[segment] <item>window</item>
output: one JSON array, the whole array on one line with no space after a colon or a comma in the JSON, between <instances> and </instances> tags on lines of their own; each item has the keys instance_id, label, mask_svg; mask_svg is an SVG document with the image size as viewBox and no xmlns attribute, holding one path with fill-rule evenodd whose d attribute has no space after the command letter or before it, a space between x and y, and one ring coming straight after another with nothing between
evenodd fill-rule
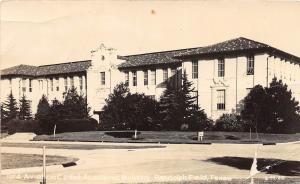
<instances>
[{"instance_id":1,"label":"window","mask_svg":"<svg viewBox=\"0 0 300 184\"><path fill-rule=\"evenodd\" d=\"M83 80L82 76L79 76L79 85L81 92L83 89Z\"/></svg>"},{"instance_id":2,"label":"window","mask_svg":"<svg viewBox=\"0 0 300 184\"><path fill-rule=\"evenodd\" d=\"M125 85L128 86L129 84L129 72L127 70L125 73Z\"/></svg>"},{"instance_id":3,"label":"window","mask_svg":"<svg viewBox=\"0 0 300 184\"><path fill-rule=\"evenodd\" d=\"M53 90L53 78L50 78L50 86L52 92Z\"/></svg>"},{"instance_id":4,"label":"window","mask_svg":"<svg viewBox=\"0 0 300 184\"><path fill-rule=\"evenodd\" d=\"M105 72L101 72L100 74L101 76L101 85L105 85Z\"/></svg>"},{"instance_id":5,"label":"window","mask_svg":"<svg viewBox=\"0 0 300 184\"><path fill-rule=\"evenodd\" d=\"M67 77L64 77L64 81L65 91L69 90L68 89L68 82Z\"/></svg>"},{"instance_id":6,"label":"window","mask_svg":"<svg viewBox=\"0 0 300 184\"><path fill-rule=\"evenodd\" d=\"M198 78L198 60L196 60L192 62L192 78L194 79Z\"/></svg>"},{"instance_id":7,"label":"window","mask_svg":"<svg viewBox=\"0 0 300 184\"><path fill-rule=\"evenodd\" d=\"M39 89L42 90L43 88L43 80L39 80Z\"/></svg>"},{"instance_id":8,"label":"window","mask_svg":"<svg viewBox=\"0 0 300 184\"><path fill-rule=\"evenodd\" d=\"M133 82L133 86L137 86L137 73L138 72L134 71L132 73Z\"/></svg>"},{"instance_id":9,"label":"window","mask_svg":"<svg viewBox=\"0 0 300 184\"><path fill-rule=\"evenodd\" d=\"M168 79L168 69L163 69L163 82L166 82Z\"/></svg>"},{"instance_id":10,"label":"window","mask_svg":"<svg viewBox=\"0 0 300 184\"><path fill-rule=\"evenodd\" d=\"M72 77L74 76L70 77L70 82L71 88L74 88L74 77Z\"/></svg>"},{"instance_id":11,"label":"window","mask_svg":"<svg viewBox=\"0 0 300 184\"><path fill-rule=\"evenodd\" d=\"M22 91L25 92L26 92L26 79L24 77L22 80Z\"/></svg>"},{"instance_id":12,"label":"window","mask_svg":"<svg viewBox=\"0 0 300 184\"><path fill-rule=\"evenodd\" d=\"M254 75L254 56L250 56L248 57L247 58L247 75Z\"/></svg>"},{"instance_id":13,"label":"window","mask_svg":"<svg viewBox=\"0 0 300 184\"><path fill-rule=\"evenodd\" d=\"M217 90L217 110L225 110L225 90Z\"/></svg>"},{"instance_id":14,"label":"window","mask_svg":"<svg viewBox=\"0 0 300 184\"><path fill-rule=\"evenodd\" d=\"M56 85L56 91L59 91L59 78L57 76L55 79L56 83L55 81Z\"/></svg>"},{"instance_id":15,"label":"window","mask_svg":"<svg viewBox=\"0 0 300 184\"><path fill-rule=\"evenodd\" d=\"M218 77L224 77L225 71L225 64L224 59L219 59L218 62Z\"/></svg>"},{"instance_id":16,"label":"window","mask_svg":"<svg viewBox=\"0 0 300 184\"><path fill-rule=\"evenodd\" d=\"M32 92L32 79L29 79L29 92Z\"/></svg>"},{"instance_id":17,"label":"window","mask_svg":"<svg viewBox=\"0 0 300 184\"><path fill-rule=\"evenodd\" d=\"M148 71L146 69L144 72L144 85L148 85Z\"/></svg>"},{"instance_id":18,"label":"window","mask_svg":"<svg viewBox=\"0 0 300 184\"><path fill-rule=\"evenodd\" d=\"M151 70L151 85L156 85L156 70Z\"/></svg>"}]
</instances>

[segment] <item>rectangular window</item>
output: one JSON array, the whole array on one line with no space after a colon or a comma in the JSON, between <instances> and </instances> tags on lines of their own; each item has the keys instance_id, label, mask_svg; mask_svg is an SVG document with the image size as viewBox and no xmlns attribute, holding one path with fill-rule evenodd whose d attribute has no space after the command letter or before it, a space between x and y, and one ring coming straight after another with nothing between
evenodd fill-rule
<instances>
[{"instance_id":1,"label":"rectangular window","mask_svg":"<svg viewBox=\"0 0 300 184\"><path fill-rule=\"evenodd\" d=\"M217 110L225 110L225 90L217 90Z\"/></svg>"},{"instance_id":2,"label":"rectangular window","mask_svg":"<svg viewBox=\"0 0 300 184\"><path fill-rule=\"evenodd\" d=\"M166 82L168 79L168 69L163 69L163 82Z\"/></svg>"},{"instance_id":3,"label":"rectangular window","mask_svg":"<svg viewBox=\"0 0 300 184\"><path fill-rule=\"evenodd\" d=\"M151 85L156 85L156 70L151 70Z\"/></svg>"},{"instance_id":4,"label":"rectangular window","mask_svg":"<svg viewBox=\"0 0 300 184\"><path fill-rule=\"evenodd\" d=\"M247 59L247 75L254 75L254 56L248 56Z\"/></svg>"},{"instance_id":5,"label":"rectangular window","mask_svg":"<svg viewBox=\"0 0 300 184\"><path fill-rule=\"evenodd\" d=\"M65 91L69 90L68 89L68 82L67 77L64 77L64 83Z\"/></svg>"},{"instance_id":6,"label":"rectangular window","mask_svg":"<svg viewBox=\"0 0 300 184\"><path fill-rule=\"evenodd\" d=\"M100 74L101 76L101 85L105 85L105 72L101 72Z\"/></svg>"},{"instance_id":7,"label":"rectangular window","mask_svg":"<svg viewBox=\"0 0 300 184\"><path fill-rule=\"evenodd\" d=\"M135 71L132 72L133 86L137 86L137 72Z\"/></svg>"},{"instance_id":8,"label":"rectangular window","mask_svg":"<svg viewBox=\"0 0 300 184\"><path fill-rule=\"evenodd\" d=\"M82 76L79 76L79 85L81 92L83 89L83 80Z\"/></svg>"},{"instance_id":9,"label":"rectangular window","mask_svg":"<svg viewBox=\"0 0 300 184\"><path fill-rule=\"evenodd\" d=\"M25 92L26 92L26 79L24 77L22 80L22 91Z\"/></svg>"},{"instance_id":10,"label":"rectangular window","mask_svg":"<svg viewBox=\"0 0 300 184\"><path fill-rule=\"evenodd\" d=\"M32 92L32 79L29 79L29 92Z\"/></svg>"},{"instance_id":11,"label":"rectangular window","mask_svg":"<svg viewBox=\"0 0 300 184\"><path fill-rule=\"evenodd\" d=\"M219 59L218 62L218 77L224 77L225 71L225 64L224 59Z\"/></svg>"},{"instance_id":12,"label":"rectangular window","mask_svg":"<svg viewBox=\"0 0 300 184\"><path fill-rule=\"evenodd\" d=\"M129 84L129 72L127 70L125 73L125 85L128 86Z\"/></svg>"},{"instance_id":13,"label":"rectangular window","mask_svg":"<svg viewBox=\"0 0 300 184\"><path fill-rule=\"evenodd\" d=\"M55 79L56 83L55 81L56 85L55 83L56 87L56 91L59 91L59 78L57 76Z\"/></svg>"},{"instance_id":14,"label":"rectangular window","mask_svg":"<svg viewBox=\"0 0 300 184\"><path fill-rule=\"evenodd\" d=\"M148 85L148 71L146 69L144 72L144 85Z\"/></svg>"},{"instance_id":15,"label":"rectangular window","mask_svg":"<svg viewBox=\"0 0 300 184\"><path fill-rule=\"evenodd\" d=\"M53 78L50 78L50 88L52 92L53 90Z\"/></svg>"},{"instance_id":16,"label":"rectangular window","mask_svg":"<svg viewBox=\"0 0 300 184\"><path fill-rule=\"evenodd\" d=\"M39 89L42 90L43 88L43 80L39 80Z\"/></svg>"},{"instance_id":17,"label":"rectangular window","mask_svg":"<svg viewBox=\"0 0 300 184\"><path fill-rule=\"evenodd\" d=\"M74 77L72 77L74 76L70 77L70 82L71 88L74 88Z\"/></svg>"},{"instance_id":18,"label":"rectangular window","mask_svg":"<svg viewBox=\"0 0 300 184\"><path fill-rule=\"evenodd\" d=\"M192 62L192 77L193 79L197 79L198 77L198 60L196 60Z\"/></svg>"}]
</instances>

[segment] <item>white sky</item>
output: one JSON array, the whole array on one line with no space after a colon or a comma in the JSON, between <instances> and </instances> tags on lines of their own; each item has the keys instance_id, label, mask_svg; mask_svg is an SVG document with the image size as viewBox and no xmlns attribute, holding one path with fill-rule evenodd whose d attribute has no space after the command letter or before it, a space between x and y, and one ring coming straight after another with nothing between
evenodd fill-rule
<instances>
[{"instance_id":1,"label":"white sky","mask_svg":"<svg viewBox=\"0 0 300 184\"><path fill-rule=\"evenodd\" d=\"M251 39L265 43L300 57L300 2L262 1L251 2L247 1L131 1L70 1L55 0L51 1L5 1L1 3L1 69L19 64L39 65L90 59L90 51L97 47L103 41L107 46L116 48L119 55L133 54L156 51L202 46L242 36Z\"/></svg>"}]
</instances>

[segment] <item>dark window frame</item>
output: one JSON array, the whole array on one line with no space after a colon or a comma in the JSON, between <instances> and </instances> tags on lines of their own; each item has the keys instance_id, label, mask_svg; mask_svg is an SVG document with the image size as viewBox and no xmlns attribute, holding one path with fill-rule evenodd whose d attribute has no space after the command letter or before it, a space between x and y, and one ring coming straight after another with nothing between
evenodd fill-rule
<instances>
[{"instance_id":1,"label":"dark window frame","mask_svg":"<svg viewBox=\"0 0 300 184\"><path fill-rule=\"evenodd\" d=\"M225 77L225 59L223 58L219 58L218 61L218 77Z\"/></svg>"},{"instance_id":2,"label":"dark window frame","mask_svg":"<svg viewBox=\"0 0 300 184\"><path fill-rule=\"evenodd\" d=\"M193 60L192 63L192 79L198 79L198 71L199 73L198 64L198 60Z\"/></svg>"}]
</instances>

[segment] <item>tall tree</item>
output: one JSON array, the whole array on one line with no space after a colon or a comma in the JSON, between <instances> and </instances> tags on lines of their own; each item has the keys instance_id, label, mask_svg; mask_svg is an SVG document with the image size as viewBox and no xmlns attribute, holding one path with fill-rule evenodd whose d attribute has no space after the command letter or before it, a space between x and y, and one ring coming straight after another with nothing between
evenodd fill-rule
<instances>
[{"instance_id":1,"label":"tall tree","mask_svg":"<svg viewBox=\"0 0 300 184\"><path fill-rule=\"evenodd\" d=\"M50 106L47 97L44 95L42 95L42 97L39 102L37 109L37 114L36 112L35 117L38 121L39 120L41 128L42 128L43 133L50 133L53 129L53 124L52 120Z\"/></svg>"},{"instance_id":2,"label":"tall tree","mask_svg":"<svg viewBox=\"0 0 300 184\"><path fill-rule=\"evenodd\" d=\"M270 110L271 120L272 118L274 123L273 126L273 132L278 132L282 131L289 132L293 131L296 129L300 130L299 127L300 129L299 114L300 112L299 103L293 98L291 90L288 90L288 86L287 85L282 83L282 80L277 80L275 77L270 84L270 87L269 87L265 89L267 94L268 94L268 98Z\"/></svg>"},{"instance_id":3,"label":"tall tree","mask_svg":"<svg viewBox=\"0 0 300 184\"><path fill-rule=\"evenodd\" d=\"M129 126L128 125L128 110L127 105L125 99L126 98L129 93L130 95L129 89L124 83L120 83L114 88L113 93L109 94L108 98L105 100L106 104L103 108L103 112L100 118L105 128L109 128L124 129Z\"/></svg>"},{"instance_id":4,"label":"tall tree","mask_svg":"<svg viewBox=\"0 0 300 184\"><path fill-rule=\"evenodd\" d=\"M48 98L44 95L42 95L42 97L39 102L37 109L37 111L36 116L35 114L36 119L40 120L49 118L50 114L50 106L48 100Z\"/></svg>"},{"instance_id":5,"label":"tall tree","mask_svg":"<svg viewBox=\"0 0 300 184\"><path fill-rule=\"evenodd\" d=\"M166 129L173 130L177 129L178 124L180 124L180 119L177 118L181 115L177 113L179 108L179 103L177 98L178 96L178 89L174 88L175 87L169 84L171 83L167 83L166 88L161 97L160 100L159 104L160 108L160 115L161 113L163 127Z\"/></svg>"},{"instance_id":6,"label":"tall tree","mask_svg":"<svg viewBox=\"0 0 300 184\"><path fill-rule=\"evenodd\" d=\"M160 101L160 106L165 128L170 129L180 129L183 124L187 124L190 129L197 129L202 127L203 121L207 121L207 117L203 110L202 111L196 102L198 96L194 95L193 97L194 90L192 82L188 80L186 72L184 72L182 76L182 81L181 88L177 89L168 84L166 89L163 94Z\"/></svg>"},{"instance_id":7,"label":"tall tree","mask_svg":"<svg viewBox=\"0 0 300 184\"><path fill-rule=\"evenodd\" d=\"M28 101L26 97L23 93L23 95L20 100L19 119L24 120L26 120L31 119L32 115L31 117L31 109L29 99Z\"/></svg>"},{"instance_id":8,"label":"tall tree","mask_svg":"<svg viewBox=\"0 0 300 184\"><path fill-rule=\"evenodd\" d=\"M255 86L245 98L244 101L244 109L241 114L243 120L249 122L249 126L256 129L259 132L284 133L291 133L296 131L300 131L300 118L299 113L300 113L298 103L292 96L292 92L289 90L287 85L282 83L282 81L274 78L270 84L270 87L263 88L263 87L259 85Z\"/></svg>"},{"instance_id":9,"label":"tall tree","mask_svg":"<svg viewBox=\"0 0 300 184\"><path fill-rule=\"evenodd\" d=\"M79 119L88 118L90 109L88 106L86 98L83 94L78 95L76 88L70 88L65 95L63 103L64 109L64 118L69 119Z\"/></svg>"},{"instance_id":10,"label":"tall tree","mask_svg":"<svg viewBox=\"0 0 300 184\"><path fill-rule=\"evenodd\" d=\"M18 113L18 108L17 104L18 104L15 98L14 98L12 93L10 93L7 98L7 99L3 104L3 110L2 115L6 120L7 121L12 120L10 119L15 119L17 117Z\"/></svg>"}]
</instances>

